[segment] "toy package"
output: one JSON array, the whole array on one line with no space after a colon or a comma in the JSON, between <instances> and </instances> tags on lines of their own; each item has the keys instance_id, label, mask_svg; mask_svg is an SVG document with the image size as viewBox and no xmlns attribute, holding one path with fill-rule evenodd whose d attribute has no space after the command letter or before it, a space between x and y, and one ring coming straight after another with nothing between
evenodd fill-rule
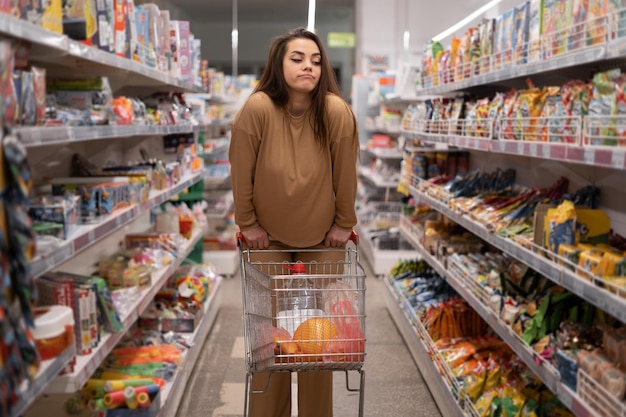
<instances>
[{"instance_id":1,"label":"toy package","mask_svg":"<svg viewBox=\"0 0 626 417\"><path fill-rule=\"evenodd\" d=\"M62 0L63 22L63 33L72 39L82 42L87 45L97 45L97 39L95 36L97 31L96 16L96 6L94 0Z\"/></svg>"},{"instance_id":2,"label":"toy package","mask_svg":"<svg viewBox=\"0 0 626 417\"><path fill-rule=\"evenodd\" d=\"M557 35L554 39L554 54L562 54L568 51L568 39L570 35L569 30L572 23L572 0L555 0L554 5L556 8L554 18L555 16L555 27Z\"/></svg>"},{"instance_id":3,"label":"toy package","mask_svg":"<svg viewBox=\"0 0 626 417\"><path fill-rule=\"evenodd\" d=\"M180 71L180 76L183 81L189 81L191 76L191 66L190 43L190 25L188 21L176 21L178 28L179 35L180 41L179 46L180 48L178 56L178 60Z\"/></svg>"},{"instance_id":4,"label":"toy package","mask_svg":"<svg viewBox=\"0 0 626 417\"><path fill-rule=\"evenodd\" d=\"M527 62L528 44L529 21L530 15L530 5L529 1L526 1L519 6L515 8L515 44L513 61L517 64L524 64Z\"/></svg>"},{"instance_id":5,"label":"toy package","mask_svg":"<svg viewBox=\"0 0 626 417\"><path fill-rule=\"evenodd\" d=\"M170 75L177 79L181 77L180 62L180 55L181 43L180 30L177 21L170 20L170 26L169 30L170 38L170 43L172 55L171 65L170 70Z\"/></svg>"},{"instance_id":6,"label":"toy package","mask_svg":"<svg viewBox=\"0 0 626 417\"><path fill-rule=\"evenodd\" d=\"M491 69L491 57L493 53L494 33L495 19L485 19L479 24L480 40L480 65L479 69L480 73L488 73Z\"/></svg>"},{"instance_id":7,"label":"toy package","mask_svg":"<svg viewBox=\"0 0 626 417\"><path fill-rule=\"evenodd\" d=\"M41 26L44 28L59 34L63 33L62 10L62 0L47 0L43 9L41 21Z\"/></svg>"},{"instance_id":8,"label":"toy package","mask_svg":"<svg viewBox=\"0 0 626 417\"><path fill-rule=\"evenodd\" d=\"M158 32L158 24L160 12L158 6L152 3L146 3L139 6L148 11L148 19L149 40L150 38L148 53L147 65L154 68L159 66L158 58L157 54L160 48L160 35Z\"/></svg>"},{"instance_id":9,"label":"toy package","mask_svg":"<svg viewBox=\"0 0 626 417\"><path fill-rule=\"evenodd\" d=\"M568 37L568 50L574 50L583 47L586 43L586 24L589 5L589 0L572 0L572 14L571 18L572 28L571 32Z\"/></svg>"},{"instance_id":10,"label":"toy package","mask_svg":"<svg viewBox=\"0 0 626 417\"><path fill-rule=\"evenodd\" d=\"M540 42L541 35L543 0L529 0L529 19L528 36L527 40L528 44L528 62L532 62L538 60L541 55L541 40Z\"/></svg>"},{"instance_id":11,"label":"toy package","mask_svg":"<svg viewBox=\"0 0 626 417\"><path fill-rule=\"evenodd\" d=\"M502 37L503 29L502 31L503 19L503 15L499 15L494 21L493 39L492 46L492 59L493 61L492 66L494 70L499 70L502 65Z\"/></svg>"},{"instance_id":12,"label":"toy package","mask_svg":"<svg viewBox=\"0 0 626 417\"><path fill-rule=\"evenodd\" d=\"M510 65L513 61L513 53L515 46L515 8L513 8L503 13L503 17L501 31L502 31L501 44L501 52L503 57L502 62L503 66Z\"/></svg>"},{"instance_id":13,"label":"toy package","mask_svg":"<svg viewBox=\"0 0 626 417\"><path fill-rule=\"evenodd\" d=\"M604 43L607 41L608 33L606 29L608 25L606 16L609 9L608 0L588 0L588 5L586 29L586 44L589 46Z\"/></svg>"},{"instance_id":14,"label":"toy package","mask_svg":"<svg viewBox=\"0 0 626 417\"><path fill-rule=\"evenodd\" d=\"M136 24L135 15L136 17L134 0L125 0L126 13L125 18L126 39L125 52L125 57L132 60L135 60L135 54L137 50L137 35Z\"/></svg>"},{"instance_id":15,"label":"toy package","mask_svg":"<svg viewBox=\"0 0 626 417\"><path fill-rule=\"evenodd\" d=\"M161 65L160 70L166 73L170 72L172 64L172 46L170 40L170 14L169 10L161 10L159 17L159 32L161 35L159 57L160 55L160 63Z\"/></svg>"}]
</instances>

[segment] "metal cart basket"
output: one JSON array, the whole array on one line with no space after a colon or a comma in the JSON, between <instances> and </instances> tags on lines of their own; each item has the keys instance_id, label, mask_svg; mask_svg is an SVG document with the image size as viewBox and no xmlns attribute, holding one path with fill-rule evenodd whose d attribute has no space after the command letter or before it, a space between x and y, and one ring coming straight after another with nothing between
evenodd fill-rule
<instances>
[{"instance_id":1,"label":"metal cart basket","mask_svg":"<svg viewBox=\"0 0 626 417\"><path fill-rule=\"evenodd\" d=\"M318 255L309 252L323 252L338 261L317 262L313 261L256 261L262 254L263 258L284 258L291 251L254 250L246 248L242 234L238 234L242 266L242 287L244 322L244 338L247 374L244 416L249 416L249 407L253 394L265 392L252 390L252 374L261 372L281 372L320 371L345 371L346 390L359 393L359 416L363 417L364 393L365 323L365 272L359 263L358 236L354 231L346 249L298 250L299 254L307 253L307 258L314 258ZM351 388L348 371L357 371L359 375L359 388Z\"/></svg>"}]
</instances>

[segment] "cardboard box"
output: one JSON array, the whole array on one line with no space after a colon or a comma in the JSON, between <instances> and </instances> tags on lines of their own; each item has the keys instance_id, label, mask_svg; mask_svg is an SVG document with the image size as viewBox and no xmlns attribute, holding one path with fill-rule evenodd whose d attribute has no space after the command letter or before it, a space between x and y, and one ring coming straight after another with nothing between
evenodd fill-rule
<instances>
[{"instance_id":1,"label":"cardboard box","mask_svg":"<svg viewBox=\"0 0 626 417\"><path fill-rule=\"evenodd\" d=\"M196 315L190 318L183 319L179 318L172 319L139 317L138 322L139 326L147 329L156 330L163 332L168 332L170 331L186 333L190 333L194 332L198 325L199 325L204 313L204 311L201 307L196 314Z\"/></svg>"},{"instance_id":2,"label":"cardboard box","mask_svg":"<svg viewBox=\"0 0 626 417\"><path fill-rule=\"evenodd\" d=\"M564 243L574 245L580 243L586 243L595 245L604 243L605 244L609 242L610 223L610 219L604 211L599 209L591 209L584 207L576 207L576 224L572 229L574 241ZM549 220L553 210L556 210L557 205L541 204L536 207L534 217L534 243L540 247L549 248L550 231ZM554 253L558 253L558 247L556 247Z\"/></svg>"}]
</instances>

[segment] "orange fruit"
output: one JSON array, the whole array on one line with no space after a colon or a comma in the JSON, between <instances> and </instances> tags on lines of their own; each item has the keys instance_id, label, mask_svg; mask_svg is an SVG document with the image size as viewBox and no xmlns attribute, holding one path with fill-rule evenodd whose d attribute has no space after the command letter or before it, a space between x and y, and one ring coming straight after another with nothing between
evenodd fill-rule
<instances>
[{"instance_id":1,"label":"orange fruit","mask_svg":"<svg viewBox=\"0 0 626 417\"><path fill-rule=\"evenodd\" d=\"M300 352L304 354L315 355L321 355L324 350L324 346L337 336L337 330L335 325L330 320L319 317L313 317L302 322L294 332L293 341L297 343ZM308 357L308 361L317 361L316 357Z\"/></svg>"}]
</instances>

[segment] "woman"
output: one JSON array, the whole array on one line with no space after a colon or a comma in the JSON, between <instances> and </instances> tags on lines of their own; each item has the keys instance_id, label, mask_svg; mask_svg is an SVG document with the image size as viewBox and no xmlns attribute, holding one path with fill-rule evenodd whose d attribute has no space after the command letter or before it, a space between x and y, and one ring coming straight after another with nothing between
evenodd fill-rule
<instances>
[{"instance_id":1,"label":"woman","mask_svg":"<svg viewBox=\"0 0 626 417\"><path fill-rule=\"evenodd\" d=\"M334 73L320 39L315 33L299 28L275 39L270 49L267 65L257 87L238 113L233 124L229 155L235 206L235 219L249 249L271 249L268 253L252 252L256 261L336 261L344 259L341 251L297 252L304 249L344 248L356 223L355 204L357 185L356 167L359 149L356 121L350 107L341 97ZM332 372L301 372L298 376L299 417L332 417ZM291 373L273 373L265 393L252 395L251 411L253 416L291 417ZM253 374L252 387L256 390L265 390L268 374Z\"/></svg>"}]
</instances>

